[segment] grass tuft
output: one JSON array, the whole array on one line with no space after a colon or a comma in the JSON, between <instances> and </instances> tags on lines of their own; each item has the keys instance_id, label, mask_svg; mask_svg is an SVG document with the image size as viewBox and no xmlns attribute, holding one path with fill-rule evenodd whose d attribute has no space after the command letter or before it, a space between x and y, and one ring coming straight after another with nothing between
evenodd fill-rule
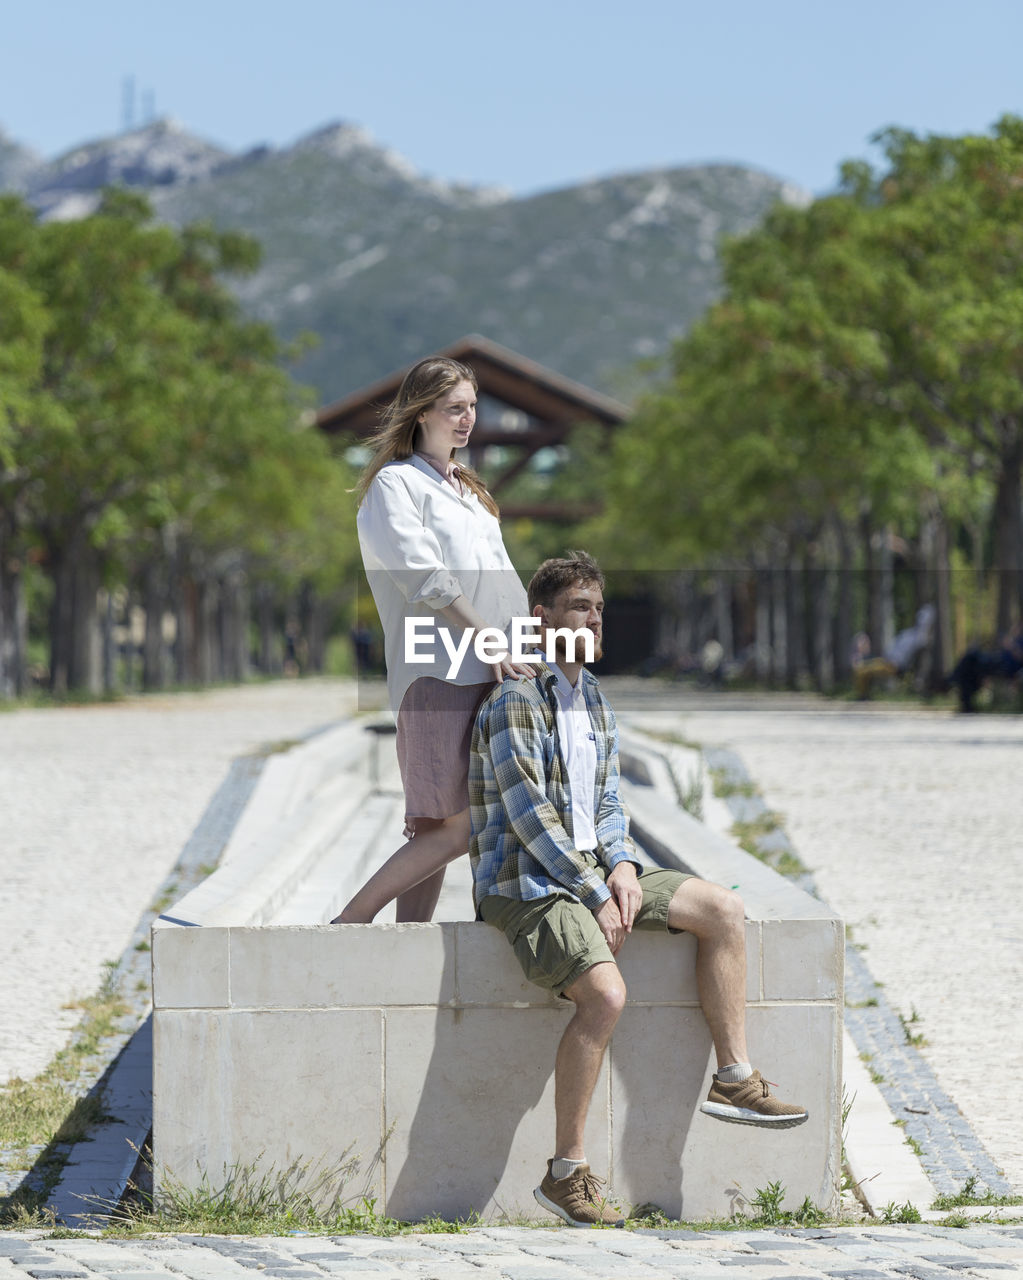
<instances>
[{"instance_id":1,"label":"grass tuft","mask_svg":"<svg viewBox=\"0 0 1023 1280\"><path fill-rule=\"evenodd\" d=\"M749 1211L739 1211L726 1221L717 1219L704 1222L688 1222L668 1218L658 1206L647 1204L634 1208L626 1222L627 1228L636 1229L738 1230L774 1226L816 1227L828 1222L828 1216L806 1196L800 1206L792 1211L782 1208L786 1187L779 1181L774 1181L757 1190L748 1204Z\"/></svg>"},{"instance_id":2,"label":"grass tuft","mask_svg":"<svg viewBox=\"0 0 1023 1280\"><path fill-rule=\"evenodd\" d=\"M0 1088L0 1150L5 1153L3 1168L18 1169L34 1167L33 1190L23 1186L0 1203L0 1226L26 1225L29 1218L37 1225L46 1225L45 1215L38 1223L34 1219L57 1180L66 1157L66 1147L84 1139L92 1127L106 1119L102 1091L95 1090L82 1096L80 1080L93 1064L105 1040L121 1032L121 1021L130 1011L120 994L114 978L115 965L108 964L98 994L64 1006L83 1013L67 1047L59 1052L43 1073L28 1081L16 1077Z\"/></svg>"},{"instance_id":3,"label":"grass tuft","mask_svg":"<svg viewBox=\"0 0 1023 1280\"><path fill-rule=\"evenodd\" d=\"M922 1032L910 1029L921 1020L920 1016L915 1007L911 1005L911 1014L908 1019L900 1013L899 1020L902 1026L907 1045L919 1048L924 1047L929 1043Z\"/></svg>"},{"instance_id":4,"label":"grass tuft","mask_svg":"<svg viewBox=\"0 0 1023 1280\"><path fill-rule=\"evenodd\" d=\"M679 782L673 770L671 772L672 779L676 788L678 802L683 809L698 821L702 821L704 814L703 807L704 787L702 757L701 764L695 774L690 777L684 786Z\"/></svg>"},{"instance_id":5,"label":"grass tuft","mask_svg":"<svg viewBox=\"0 0 1023 1280\"><path fill-rule=\"evenodd\" d=\"M782 829L783 817L775 811L767 810L751 819L734 821L731 832L745 851L770 866L781 875L791 878L796 878L807 873L808 869L798 856L786 848L780 851L762 846L762 840Z\"/></svg>"},{"instance_id":6,"label":"grass tuft","mask_svg":"<svg viewBox=\"0 0 1023 1280\"><path fill-rule=\"evenodd\" d=\"M714 767L709 770L714 795L720 798L725 799L736 796L752 798L760 793L752 781L739 781L735 780L728 769L721 767Z\"/></svg>"},{"instance_id":7,"label":"grass tuft","mask_svg":"<svg viewBox=\"0 0 1023 1280\"><path fill-rule=\"evenodd\" d=\"M887 1224L906 1223L918 1223L922 1221L919 1210L908 1201L899 1206L893 1201L889 1201L881 1210L883 1222Z\"/></svg>"},{"instance_id":8,"label":"grass tuft","mask_svg":"<svg viewBox=\"0 0 1023 1280\"><path fill-rule=\"evenodd\" d=\"M406 1228L402 1223L377 1212L375 1198L352 1191L352 1183L358 1176L361 1162L349 1146L334 1165L296 1161L284 1170L258 1161L249 1166L228 1166L216 1180L204 1171L194 1187L170 1177L162 1178L156 1198L150 1190L152 1172L147 1152L142 1154L140 1182L134 1183L110 1217L107 1233L120 1237L165 1233L250 1235L259 1234L275 1235L301 1231L312 1233L394 1235ZM446 1224L436 1217L418 1229L434 1232L464 1230L464 1224Z\"/></svg>"},{"instance_id":9,"label":"grass tuft","mask_svg":"<svg viewBox=\"0 0 1023 1280\"><path fill-rule=\"evenodd\" d=\"M1003 1207L1023 1205L1023 1196L1003 1195L996 1195L988 1191L979 1195L977 1191L978 1177L972 1174L966 1181L960 1191L954 1195L945 1195L937 1197L931 1207L938 1211L945 1211L963 1207Z\"/></svg>"}]
</instances>

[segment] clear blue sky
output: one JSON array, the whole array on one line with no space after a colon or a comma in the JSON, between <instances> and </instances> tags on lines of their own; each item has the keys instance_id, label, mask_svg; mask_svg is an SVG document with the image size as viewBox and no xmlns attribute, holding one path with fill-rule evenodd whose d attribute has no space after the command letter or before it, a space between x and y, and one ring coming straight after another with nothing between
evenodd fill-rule
<instances>
[{"instance_id":1,"label":"clear blue sky","mask_svg":"<svg viewBox=\"0 0 1023 1280\"><path fill-rule=\"evenodd\" d=\"M985 130L1004 112L1023 113L1023 1L1014 0L499 0L136 0L6 0L0 9L0 129L49 158L80 142L120 131L124 77L134 76L140 113L144 95L194 133L238 151L263 142L282 146L334 119L356 122L429 175L531 192L612 173L710 160L736 161L766 170L820 193L833 185L841 159L869 155L868 136L889 123L938 134Z\"/></svg>"}]
</instances>

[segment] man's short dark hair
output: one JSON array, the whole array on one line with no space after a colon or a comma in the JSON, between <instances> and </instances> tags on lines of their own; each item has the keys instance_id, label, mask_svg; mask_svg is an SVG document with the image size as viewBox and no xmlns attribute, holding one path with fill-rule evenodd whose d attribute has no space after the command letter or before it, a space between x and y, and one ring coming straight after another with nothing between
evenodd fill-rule
<instances>
[{"instance_id":1,"label":"man's short dark hair","mask_svg":"<svg viewBox=\"0 0 1023 1280\"><path fill-rule=\"evenodd\" d=\"M559 593L569 587L576 585L584 586L595 585L603 591L605 581L604 576L595 560L585 551L569 551L565 557L545 560L537 569L528 585L527 593L530 612L539 604L547 608L551 607Z\"/></svg>"}]
</instances>

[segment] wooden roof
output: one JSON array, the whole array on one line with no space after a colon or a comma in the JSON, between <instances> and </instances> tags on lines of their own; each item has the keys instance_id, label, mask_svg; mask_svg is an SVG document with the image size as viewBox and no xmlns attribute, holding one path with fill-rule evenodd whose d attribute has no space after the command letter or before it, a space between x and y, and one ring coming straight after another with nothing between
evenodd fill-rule
<instances>
[{"instance_id":1,"label":"wooden roof","mask_svg":"<svg viewBox=\"0 0 1023 1280\"><path fill-rule=\"evenodd\" d=\"M436 353L468 364L476 373L482 405L468 450L473 467L484 465L487 446L499 446L513 454L513 461L504 464L500 474L487 476L488 487L496 495L527 467L538 451L565 443L573 427L584 422L596 423L610 430L622 424L631 415L628 406L559 374L483 336L470 335ZM360 441L374 432L379 424L380 411L393 399L407 370L403 368L344 398L318 410L317 425L330 435L349 435ZM577 519L584 511L555 502L518 507L501 502L504 515L528 515L534 518ZM496 400L526 416L509 423L501 416L490 413L485 400Z\"/></svg>"},{"instance_id":2,"label":"wooden roof","mask_svg":"<svg viewBox=\"0 0 1023 1280\"><path fill-rule=\"evenodd\" d=\"M626 420L630 412L627 406L557 373L485 337L471 334L437 353L470 365L476 373L481 394L492 397L550 425L572 425L586 420L614 427ZM328 433L349 432L357 436L367 435L378 426L379 410L394 397L407 370L403 368L344 398L320 409L317 415L317 424Z\"/></svg>"}]
</instances>

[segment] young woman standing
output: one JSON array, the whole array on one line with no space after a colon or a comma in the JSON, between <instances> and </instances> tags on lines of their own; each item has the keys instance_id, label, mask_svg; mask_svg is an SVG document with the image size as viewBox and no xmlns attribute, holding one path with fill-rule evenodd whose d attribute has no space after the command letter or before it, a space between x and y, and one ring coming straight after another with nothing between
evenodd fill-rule
<instances>
[{"instance_id":1,"label":"young woman standing","mask_svg":"<svg viewBox=\"0 0 1023 1280\"><path fill-rule=\"evenodd\" d=\"M405 796L405 843L361 888L332 923L367 923L394 898L398 922L431 920L448 862L468 851L470 829L467 786L469 746L477 709L495 682L532 670L505 657L489 666L476 659L471 645L456 674L448 679L449 656L438 638L433 661L410 663L406 651L406 618L420 618L448 628L456 644L465 631L495 625L507 634L512 617L528 617L525 591L503 545L496 504L472 469L455 463L455 452L467 444L476 421L477 381L470 367L442 356L421 360L407 373L372 442L374 453L359 483L358 530L364 565L384 632L388 693L397 724L397 752Z\"/></svg>"}]
</instances>

